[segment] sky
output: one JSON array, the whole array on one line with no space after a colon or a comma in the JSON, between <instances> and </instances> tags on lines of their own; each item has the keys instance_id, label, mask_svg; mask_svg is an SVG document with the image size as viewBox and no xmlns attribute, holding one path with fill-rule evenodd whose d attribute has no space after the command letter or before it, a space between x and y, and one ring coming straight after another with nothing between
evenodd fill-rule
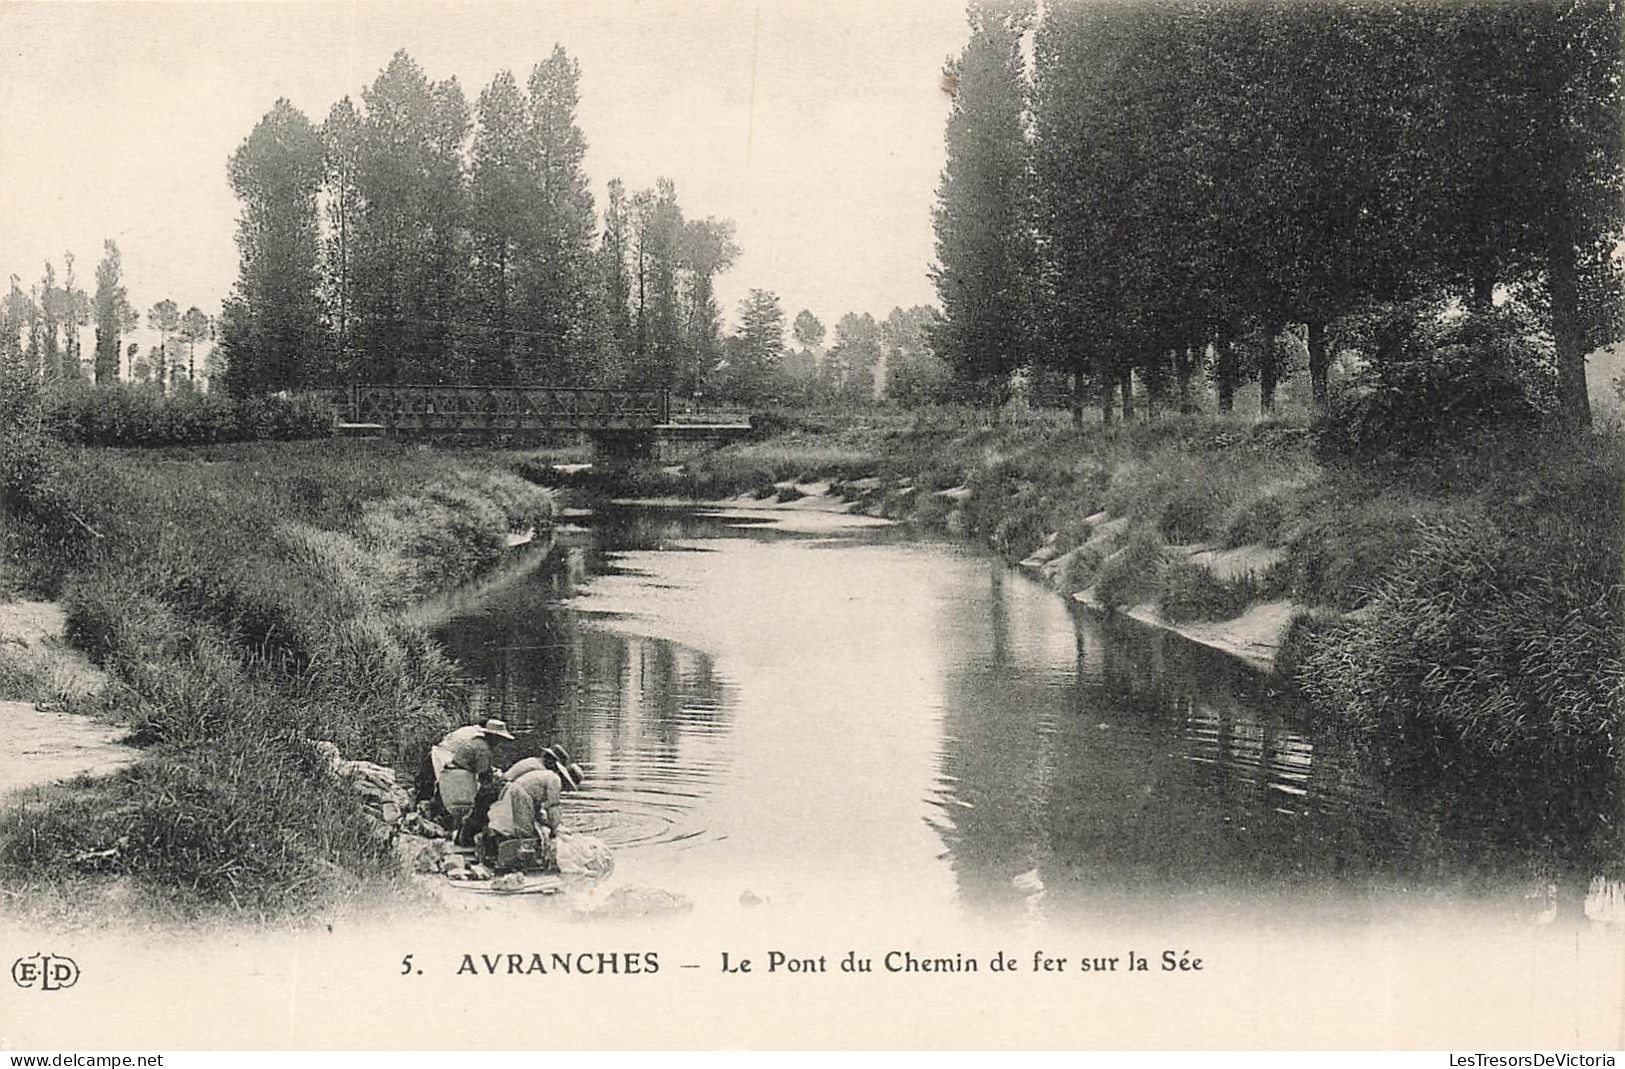
<instances>
[{"instance_id":1,"label":"sky","mask_svg":"<svg viewBox=\"0 0 1625 1069\"><path fill-rule=\"evenodd\" d=\"M132 301L143 311L165 296L215 314L237 276L236 202L226 182L226 160L278 97L286 97L318 123L340 96L359 97L398 48L405 48L433 80L456 75L471 102L499 69L524 77L559 42L581 65L579 121L589 144L586 166L601 210L608 180L619 175L631 191L671 177L686 215L734 219L743 255L717 286L729 322L751 287L777 292L789 318L808 307L829 326L843 313L935 302L927 271L934 251L930 217L949 103L940 72L969 34L960 0L725 0L492 3L22 3L0 0L0 279L16 273L26 287L71 249L80 286L90 291L105 237L118 242Z\"/></svg>"}]
</instances>

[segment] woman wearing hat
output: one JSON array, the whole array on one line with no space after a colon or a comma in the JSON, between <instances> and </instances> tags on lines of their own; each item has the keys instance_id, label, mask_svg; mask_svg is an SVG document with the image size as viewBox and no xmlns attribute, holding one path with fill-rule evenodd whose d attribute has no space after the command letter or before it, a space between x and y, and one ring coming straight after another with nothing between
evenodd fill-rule
<instances>
[{"instance_id":1,"label":"woman wearing hat","mask_svg":"<svg viewBox=\"0 0 1625 1069\"><path fill-rule=\"evenodd\" d=\"M430 751L435 771L436 789L440 804L453 819L458 845L472 845L474 836L484 825L487 812L500 791L492 760L492 738L514 739L503 720L492 718L475 725L468 725L452 731Z\"/></svg>"},{"instance_id":2,"label":"woman wearing hat","mask_svg":"<svg viewBox=\"0 0 1625 1069\"><path fill-rule=\"evenodd\" d=\"M543 749L539 755L525 758L510 766L504 774L509 783L529 772L542 769L552 770L556 772L565 767L575 767L579 779L581 767L572 765L569 753L562 745L556 743Z\"/></svg>"},{"instance_id":3,"label":"woman wearing hat","mask_svg":"<svg viewBox=\"0 0 1625 1069\"><path fill-rule=\"evenodd\" d=\"M578 766L566 762L560 763L550 747L541 758L527 759L515 765L510 774L531 762L538 763L510 778L490 812L489 819L482 842L482 855L494 856L500 843L508 839L535 839L544 844L557 832L562 791L565 786L578 790L581 782ZM554 767L545 767L549 757Z\"/></svg>"}]
</instances>

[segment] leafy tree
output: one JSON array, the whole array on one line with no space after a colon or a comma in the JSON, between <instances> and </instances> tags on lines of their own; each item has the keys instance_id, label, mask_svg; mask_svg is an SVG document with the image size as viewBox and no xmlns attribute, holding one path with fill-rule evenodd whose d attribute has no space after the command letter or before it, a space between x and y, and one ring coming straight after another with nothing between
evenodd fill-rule
<instances>
[{"instance_id":1,"label":"leafy tree","mask_svg":"<svg viewBox=\"0 0 1625 1069\"><path fill-rule=\"evenodd\" d=\"M600 280L607 317L607 322L617 359L624 363L635 350L636 340L632 311L633 286L628 260L632 242L631 222L625 187L619 178L610 179L599 250Z\"/></svg>"},{"instance_id":2,"label":"leafy tree","mask_svg":"<svg viewBox=\"0 0 1625 1069\"><path fill-rule=\"evenodd\" d=\"M727 380L729 392L736 400L759 401L770 393L776 381L784 348L784 315L777 294L761 289L753 289L739 307L740 325L736 335L737 344L730 347Z\"/></svg>"},{"instance_id":3,"label":"leafy tree","mask_svg":"<svg viewBox=\"0 0 1625 1069\"><path fill-rule=\"evenodd\" d=\"M923 404L939 399L953 376L946 362L936 356L930 345L930 335L939 323L939 314L935 308L922 305L908 309L894 308L881 325L882 365L884 369L882 391L884 397L907 404Z\"/></svg>"},{"instance_id":4,"label":"leafy tree","mask_svg":"<svg viewBox=\"0 0 1625 1069\"><path fill-rule=\"evenodd\" d=\"M696 395L720 359L720 312L714 296L713 278L732 266L740 251L734 240L734 226L731 221L708 218L686 222L682 234L681 262L685 270L685 367L678 389ZM748 330L744 333L753 340L746 348L745 359L752 364L759 363L760 352ZM754 291L742 307L750 306L763 291ZM780 345L782 349L782 316L780 312Z\"/></svg>"},{"instance_id":5,"label":"leafy tree","mask_svg":"<svg viewBox=\"0 0 1625 1069\"><path fill-rule=\"evenodd\" d=\"M239 279L222 315L222 342L229 360L228 388L236 395L310 386L326 378L325 336L320 298L318 195L325 169L322 139L307 117L284 99L278 101L229 159L228 176L241 205L237 236L240 259Z\"/></svg>"},{"instance_id":6,"label":"leafy tree","mask_svg":"<svg viewBox=\"0 0 1625 1069\"><path fill-rule=\"evenodd\" d=\"M792 335L797 347L786 352L783 362L783 373L786 384L796 395L806 400L813 400L817 392L826 328L810 310L803 309L796 317L792 325Z\"/></svg>"},{"instance_id":7,"label":"leafy tree","mask_svg":"<svg viewBox=\"0 0 1625 1069\"><path fill-rule=\"evenodd\" d=\"M536 245L522 272L528 345L524 373L530 382L580 381L590 373L583 358L597 351L598 340L591 335L598 303L594 257L596 213L583 163L587 144L575 117L579 101L580 66L556 45L549 57L534 68L527 82L541 209Z\"/></svg>"},{"instance_id":8,"label":"leafy tree","mask_svg":"<svg viewBox=\"0 0 1625 1069\"><path fill-rule=\"evenodd\" d=\"M94 374L97 382L116 382L120 376L120 336L136 328L139 322L138 313L129 300L122 276L122 258L117 245L109 238L104 243L104 256L96 269L96 290L94 300L94 315L96 340Z\"/></svg>"},{"instance_id":9,"label":"leafy tree","mask_svg":"<svg viewBox=\"0 0 1625 1069\"><path fill-rule=\"evenodd\" d=\"M320 130L324 153L324 177L326 228L322 293L331 317L337 376L354 381L357 371L353 354L355 267L354 245L362 198L357 179L361 147L361 118L348 95L333 105Z\"/></svg>"},{"instance_id":10,"label":"leafy tree","mask_svg":"<svg viewBox=\"0 0 1625 1069\"><path fill-rule=\"evenodd\" d=\"M195 351L197 343L208 339L212 333L212 325L208 316L195 306L191 306L182 317L178 325L180 339L187 344L187 383L194 383L196 378Z\"/></svg>"},{"instance_id":11,"label":"leafy tree","mask_svg":"<svg viewBox=\"0 0 1625 1069\"><path fill-rule=\"evenodd\" d=\"M455 81L433 85L406 52L400 50L362 95L364 108L356 153L355 181L360 207L354 231L354 344L361 378L382 383L451 381L459 377L454 342L461 283L467 279L462 151L470 120L467 105ZM237 354L227 351L233 375L237 374Z\"/></svg>"},{"instance_id":12,"label":"leafy tree","mask_svg":"<svg viewBox=\"0 0 1625 1069\"><path fill-rule=\"evenodd\" d=\"M935 338L936 350L967 380L1000 380L1033 358L1033 306L1038 266L1034 242L1029 153L1024 126L1026 95L1020 40L1032 16L1028 7L974 3L970 7L971 37L960 56L948 63L943 78L956 89L946 131L946 158L934 214L937 260L933 275L944 313Z\"/></svg>"},{"instance_id":13,"label":"leafy tree","mask_svg":"<svg viewBox=\"0 0 1625 1069\"><path fill-rule=\"evenodd\" d=\"M63 332L63 348L61 359L63 378L80 379L86 377L82 362L82 328L90 323L91 304L88 294L76 284L75 259L73 252L64 253L65 265L64 281L60 293L60 313Z\"/></svg>"},{"instance_id":14,"label":"leafy tree","mask_svg":"<svg viewBox=\"0 0 1625 1069\"><path fill-rule=\"evenodd\" d=\"M154 362L157 385L161 391L167 391L169 384L169 338L181 329L181 317L178 307L172 299L165 298L152 306L148 312L148 327L160 333L160 342Z\"/></svg>"},{"instance_id":15,"label":"leafy tree","mask_svg":"<svg viewBox=\"0 0 1625 1069\"><path fill-rule=\"evenodd\" d=\"M471 180L471 219L475 302L473 331L474 375L478 381L517 382L520 339L515 290L518 263L530 246L537 198L532 183L536 172L535 147L531 139L529 104L512 73L504 70L482 91L477 104L478 126L473 142Z\"/></svg>"},{"instance_id":16,"label":"leafy tree","mask_svg":"<svg viewBox=\"0 0 1625 1069\"><path fill-rule=\"evenodd\" d=\"M683 361L679 287L684 223L672 180L661 178L653 190L638 191L631 200L635 245L634 298L636 349L634 356L634 372L639 380L655 386L675 388L679 383Z\"/></svg>"},{"instance_id":17,"label":"leafy tree","mask_svg":"<svg viewBox=\"0 0 1625 1069\"><path fill-rule=\"evenodd\" d=\"M54 265L47 261L39 286L37 302L39 314L36 330L36 342L38 358L46 380L59 380L65 376L59 342L59 331L65 315L65 295L57 279Z\"/></svg>"},{"instance_id":18,"label":"leafy tree","mask_svg":"<svg viewBox=\"0 0 1625 1069\"><path fill-rule=\"evenodd\" d=\"M876 399L876 371L882 355L881 327L869 313L846 313L836 324L833 344L825 360L825 380L831 393L846 402L867 402Z\"/></svg>"}]
</instances>

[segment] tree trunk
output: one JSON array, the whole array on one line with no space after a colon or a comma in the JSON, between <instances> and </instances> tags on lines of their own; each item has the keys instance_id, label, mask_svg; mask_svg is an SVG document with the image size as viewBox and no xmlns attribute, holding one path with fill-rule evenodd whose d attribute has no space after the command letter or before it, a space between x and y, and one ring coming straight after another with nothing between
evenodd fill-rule
<instances>
[{"instance_id":1,"label":"tree trunk","mask_svg":"<svg viewBox=\"0 0 1625 1069\"><path fill-rule=\"evenodd\" d=\"M1132 422L1135 418L1135 408L1132 367L1123 367L1118 374L1121 387L1122 416L1125 423Z\"/></svg>"},{"instance_id":2,"label":"tree trunk","mask_svg":"<svg viewBox=\"0 0 1625 1069\"><path fill-rule=\"evenodd\" d=\"M1198 410L1193 398L1192 380L1196 363L1194 347L1187 346L1176 350L1174 358L1178 412L1183 415L1190 414Z\"/></svg>"},{"instance_id":3,"label":"tree trunk","mask_svg":"<svg viewBox=\"0 0 1625 1069\"><path fill-rule=\"evenodd\" d=\"M1071 414L1073 427L1081 427L1083 423L1084 391L1084 374L1081 368L1073 370L1071 386Z\"/></svg>"},{"instance_id":4,"label":"tree trunk","mask_svg":"<svg viewBox=\"0 0 1625 1069\"><path fill-rule=\"evenodd\" d=\"M1116 381L1110 368L1102 367L1099 376L1101 420L1103 426L1110 426L1114 419L1114 409L1116 401Z\"/></svg>"},{"instance_id":5,"label":"tree trunk","mask_svg":"<svg viewBox=\"0 0 1625 1069\"><path fill-rule=\"evenodd\" d=\"M1487 312L1493 309L1493 297L1495 280L1493 276L1486 272L1475 275L1472 281L1472 289L1470 299L1470 308L1475 312Z\"/></svg>"},{"instance_id":6,"label":"tree trunk","mask_svg":"<svg viewBox=\"0 0 1625 1069\"><path fill-rule=\"evenodd\" d=\"M1547 267L1552 329L1555 347L1559 417L1573 428L1586 428L1592 425L1586 378L1585 332L1580 313L1578 267L1568 214L1564 206L1554 206L1548 245Z\"/></svg>"},{"instance_id":7,"label":"tree trunk","mask_svg":"<svg viewBox=\"0 0 1625 1069\"><path fill-rule=\"evenodd\" d=\"M1307 343L1309 362L1309 369L1314 405L1318 411L1324 412L1329 405L1329 359L1326 324L1322 321L1310 321L1307 325Z\"/></svg>"},{"instance_id":8,"label":"tree trunk","mask_svg":"<svg viewBox=\"0 0 1625 1069\"><path fill-rule=\"evenodd\" d=\"M1273 416L1275 412L1275 395L1278 381L1280 361L1280 335L1284 328L1284 323L1273 322L1266 325L1266 337L1260 362L1259 374L1260 396L1260 418Z\"/></svg>"},{"instance_id":9,"label":"tree trunk","mask_svg":"<svg viewBox=\"0 0 1625 1069\"><path fill-rule=\"evenodd\" d=\"M1219 412L1228 413L1233 412L1234 402L1234 393L1237 376L1235 355L1232 340L1228 338L1219 338L1216 348L1215 374Z\"/></svg>"},{"instance_id":10,"label":"tree trunk","mask_svg":"<svg viewBox=\"0 0 1625 1069\"><path fill-rule=\"evenodd\" d=\"M1148 421L1156 419L1159 409L1164 406L1166 395L1166 355L1160 351L1150 356L1145 373L1146 395L1146 417Z\"/></svg>"}]
</instances>

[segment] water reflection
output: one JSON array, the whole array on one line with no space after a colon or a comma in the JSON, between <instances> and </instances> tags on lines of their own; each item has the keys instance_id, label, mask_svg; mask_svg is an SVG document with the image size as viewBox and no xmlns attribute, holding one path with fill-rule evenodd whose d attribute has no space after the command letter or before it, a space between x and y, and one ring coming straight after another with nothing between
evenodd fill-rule
<instances>
[{"instance_id":1,"label":"water reflection","mask_svg":"<svg viewBox=\"0 0 1625 1069\"><path fill-rule=\"evenodd\" d=\"M546 563L458 608L441 630L446 646L470 674L477 711L506 718L520 735L505 761L562 739L589 769L589 788L568 807L568 820L619 848L621 860L653 862L667 880L702 871L732 882L732 896L773 876L802 887L853 887L897 901L954 900L981 911L1049 915L1132 907L1168 913L1258 912L1356 919L1383 911L1472 902L1520 921L1621 918L1615 795L1558 774L1519 780L1367 750L1309 722L1266 680L1172 636L1078 612L1028 579L959 545L910 543L894 530L787 532L757 517L649 508L612 508L595 516L592 529L559 538Z\"/></svg>"},{"instance_id":2,"label":"water reflection","mask_svg":"<svg viewBox=\"0 0 1625 1069\"><path fill-rule=\"evenodd\" d=\"M691 840L704 831L689 819L695 800L710 791L709 771L724 759L728 685L705 654L671 641L627 635L588 627L568 603L592 572L592 550L583 544L557 547L549 565L489 595L476 609L450 617L442 628L442 641L470 674L471 711L477 716L501 716L518 736L499 753L499 765L530 756L552 741L565 740L590 775L586 789L571 799L572 825L620 847Z\"/></svg>"},{"instance_id":3,"label":"water reflection","mask_svg":"<svg viewBox=\"0 0 1625 1069\"><path fill-rule=\"evenodd\" d=\"M938 624L955 645L986 652L962 664L949 678L935 818L965 900L1008 910L1033 910L1038 889L1046 912L1137 902L1203 910L1256 909L1261 902L1333 910L1352 918L1397 905L1479 898L1513 914L1527 913L1524 890L1548 878L1571 912L1608 849L1577 826L1618 809L1606 788L1589 797L1582 783L1526 783L1509 793L1507 769L1475 786L1456 776L1446 784L1420 760L1409 767L1305 724L1296 708L1266 680L1177 638L1125 621L1083 615L1043 621L1054 598L995 565L982 593L945 613ZM1595 918L1619 912L1605 892L1593 886L1585 913ZM1074 649L1062 649L1054 636L1069 630Z\"/></svg>"}]
</instances>

